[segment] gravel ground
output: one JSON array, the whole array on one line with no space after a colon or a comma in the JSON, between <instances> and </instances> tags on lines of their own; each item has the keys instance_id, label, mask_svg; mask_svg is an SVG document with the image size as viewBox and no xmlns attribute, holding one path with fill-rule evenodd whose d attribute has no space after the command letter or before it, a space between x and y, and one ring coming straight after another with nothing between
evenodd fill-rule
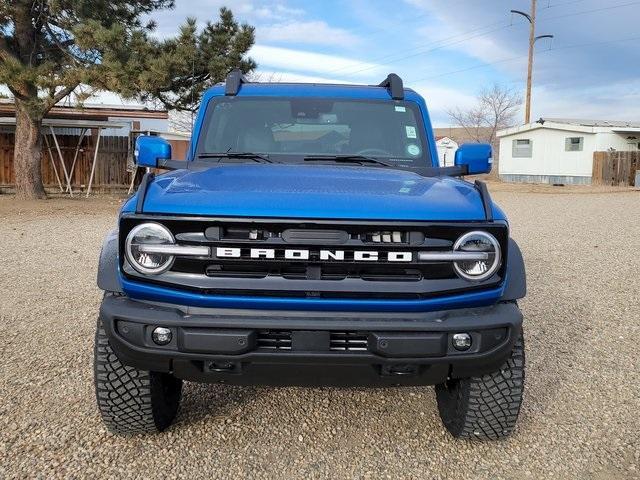
<instances>
[{"instance_id":1,"label":"gravel ground","mask_svg":"<svg viewBox=\"0 0 640 480\"><path fill-rule=\"evenodd\" d=\"M95 320L101 295L94 282L102 237L114 224L120 199L108 198L73 200L54 199L41 203L19 203L7 196L0 197L0 348L0 478L70 477L291 478L640 478L640 363L636 339L640 338L640 260L640 192L605 192L587 189L540 189L493 186L491 190L512 219L512 234L521 245L528 267L529 295L521 304L525 314L528 364L525 401L516 434L506 441L481 443L453 440L440 424L432 388L378 389L271 389L187 384L178 423L162 435L124 439L105 432L95 406L92 373L92 354Z\"/></svg>"}]
</instances>

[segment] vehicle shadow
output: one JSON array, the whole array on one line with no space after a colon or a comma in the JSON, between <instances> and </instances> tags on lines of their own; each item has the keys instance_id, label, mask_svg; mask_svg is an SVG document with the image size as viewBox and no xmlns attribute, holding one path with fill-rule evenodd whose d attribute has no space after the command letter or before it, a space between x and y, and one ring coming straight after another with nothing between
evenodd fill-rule
<instances>
[{"instance_id":1,"label":"vehicle shadow","mask_svg":"<svg viewBox=\"0 0 640 480\"><path fill-rule=\"evenodd\" d=\"M227 419L232 412L236 411L244 405L259 396L261 389L258 387L236 386L221 384L203 384L191 382L185 382L183 388L183 394L179 411L173 428L178 429L189 427L204 420Z\"/></svg>"}]
</instances>

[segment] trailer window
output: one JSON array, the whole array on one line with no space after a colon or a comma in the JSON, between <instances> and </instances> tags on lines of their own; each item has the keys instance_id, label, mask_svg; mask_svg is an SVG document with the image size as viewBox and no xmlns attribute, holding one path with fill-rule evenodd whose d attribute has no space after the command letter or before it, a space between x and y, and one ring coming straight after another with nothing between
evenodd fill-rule
<instances>
[{"instance_id":1,"label":"trailer window","mask_svg":"<svg viewBox=\"0 0 640 480\"><path fill-rule=\"evenodd\" d=\"M529 139L514 139L512 145L512 156L515 158L532 158L532 141Z\"/></svg>"},{"instance_id":2,"label":"trailer window","mask_svg":"<svg viewBox=\"0 0 640 480\"><path fill-rule=\"evenodd\" d=\"M565 139L565 151L582 151L583 149L584 137L569 137Z\"/></svg>"}]
</instances>

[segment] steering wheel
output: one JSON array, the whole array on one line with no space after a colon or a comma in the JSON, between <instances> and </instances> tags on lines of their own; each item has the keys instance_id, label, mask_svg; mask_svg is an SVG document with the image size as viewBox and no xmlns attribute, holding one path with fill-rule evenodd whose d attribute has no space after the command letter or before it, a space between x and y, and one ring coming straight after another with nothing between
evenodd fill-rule
<instances>
[{"instance_id":1,"label":"steering wheel","mask_svg":"<svg viewBox=\"0 0 640 480\"><path fill-rule=\"evenodd\" d=\"M358 154L356 155L367 156L392 156L391 152L386 151L386 150L375 148L368 148L355 152Z\"/></svg>"}]
</instances>

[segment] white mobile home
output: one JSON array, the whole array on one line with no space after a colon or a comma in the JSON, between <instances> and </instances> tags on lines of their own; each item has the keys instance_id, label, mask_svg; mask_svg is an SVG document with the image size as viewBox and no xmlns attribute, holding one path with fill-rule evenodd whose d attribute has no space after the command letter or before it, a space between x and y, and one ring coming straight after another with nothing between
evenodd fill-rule
<instances>
[{"instance_id":1,"label":"white mobile home","mask_svg":"<svg viewBox=\"0 0 640 480\"><path fill-rule=\"evenodd\" d=\"M509 182L549 183L556 184L591 184L594 151L640 151L640 122L575 120L569 119L542 118L536 122L503 130L497 133L500 140L499 173L502 180Z\"/></svg>"}]
</instances>

